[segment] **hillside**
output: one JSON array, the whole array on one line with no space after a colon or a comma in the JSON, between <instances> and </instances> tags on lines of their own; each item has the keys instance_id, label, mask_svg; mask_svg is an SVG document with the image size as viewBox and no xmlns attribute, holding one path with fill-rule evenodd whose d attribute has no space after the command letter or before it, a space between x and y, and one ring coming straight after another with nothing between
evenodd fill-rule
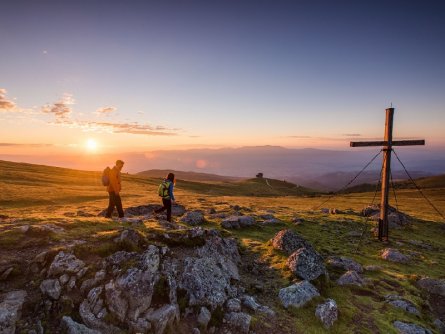
<instances>
[{"instance_id":1,"label":"hillside","mask_svg":"<svg viewBox=\"0 0 445 334\"><path fill-rule=\"evenodd\" d=\"M135 174L142 177L155 178L163 178L170 172L174 172L176 179L181 180L189 181L206 182L213 182L215 181L226 182L242 180L244 178L238 177L225 176L219 175L206 173L202 173L187 171L189 172L183 171L167 170L155 169L144 171Z\"/></svg>"},{"instance_id":2,"label":"hillside","mask_svg":"<svg viewBox=\"0 0 445 334\"><path fill-rule=\"evenodd\" d=\"M395 322L409 323L434 331L443 317L443 300L422 287L424 283L444 285L445 259L444 222L440 220L425 201L415 196L416 190L402 189L397 197L400 210L409 216L409 226L390 226L390 241L387 245L377 241L373 232L377 223L361 215L361 210L372 201L373 193L346 194L331 198L324 195L300 196L308 191L287 182L268 179L252 179L235 182L204 183L178 180L175 193L178 203L174 208L174 222L165 222L165 215L152 213L161 203L156 191L160 180L124 174L122 196L126 217L122 220L104 218L98 215L108 204L108 197L100 183L100 172L81 172L67 169L0 161L0 312L8 312L8 327L11 333L67 333L67 326L76 327L78 332L90 333L85 326L99 333L167 333L189 334L199 329L200 333L255 333L259 334L378 333L398 334ZM310 281L311 299L290 306L283 302L283 292ZM315 313L329 299L334 300L337 309L336 318L328 332ZM445 211L445 190L425 189L426 193L441 211ZM395 249L405 256L402 262L392 262L381 257L387 247ZM301 245L311 266L292 267ZM287 230L294 234L290 239L279 239ZM271 238L291 243L285 249ZM336 208L336 214L328 214L324 208ZM343 285L345 275L356 280ZM305 275L300 268L309 268Z\"/></svg>"}]
</instances>

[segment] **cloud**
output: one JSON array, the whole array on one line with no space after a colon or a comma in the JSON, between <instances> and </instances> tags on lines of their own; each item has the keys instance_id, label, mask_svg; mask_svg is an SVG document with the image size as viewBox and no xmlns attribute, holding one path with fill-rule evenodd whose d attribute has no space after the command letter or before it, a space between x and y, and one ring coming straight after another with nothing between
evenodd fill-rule
<instances>
[{"instance_id":1,"label":"cloud","mask_svg":"<svg viewBox=\"0 0 445 334\"><path fill-rule=\"evenodd\" d=\"M312 138L311 136L307 136L303 135L300 136L296 135L292 135L287 137L290 138L305 139Z\"/></svg>"},{"instance_id":2,"label":"cloud","mask_svg":"<svg viewBox=\"0 0 445 334\"><path fill-rule=\"evenodd\" d=\"M0 88L0 111L12 111L14 110L16 106L15 103L10 100L6 98L6 93L7 93L6 89Z\"/></svg>"},{"instance_id":3,"label":"cloud","mask_svg":"<svg viewBox=\"0 0 445 334\"><path fill-rule=\"evenodd\" d=\"M103 107L96 110L96 114L103 115L104 115L112 113L117 110L117 108L109 106L110 107Z\"/></svg>"},{"instance_id":4,"label":"cloud","mask_svg":"<svg viewBox=\"0 0 445 334\"><path fill-rule=\"evenodd\" d=\"M341 136L352 137L361 137L361 134L352 133L350 134L344 134Z\"/></svg>"},{"instance_id":5,"label":"cloud","mask_svg":"<svg viewBox=\"0 0 445 334\"><path fill-rule=\"evenodd\" d=\"M51 144L31 144L13 143L0 143L0 147L47 147L54 146Z\"/></svg>"},{"instance_id":6,"label":"cloud","mask_svg":"<svg viewBox=\"0 0 445 334\"><path fill-rule=\"evenodd\" d=\"M76 102L75 101L71 94L69 94L65 93L62 98L58 101L51 105L46 105L42 107L41 111L45 113L54 114L56 118L57 119L67 119L70 115L72 112L72 110L70 106L74 104Z\"/></svg>"},{"instance_id":7,"label":"cloud","mask_svg":"<svg viewBox=\"0 0 445 334\"><path fill-rule=\"evenodd\" d=\"M176 136L181 129L170 129L165 127L157 126L155 127L148 124L140 124L136 122L130 123L97 122L81 121L74 121L66 119L57 119L54 124L67 126L73 128L80 128L85 131L101 131L105 132L114 133L134 134L138 135L161 136Z\"/></svg>"}]
</instances>

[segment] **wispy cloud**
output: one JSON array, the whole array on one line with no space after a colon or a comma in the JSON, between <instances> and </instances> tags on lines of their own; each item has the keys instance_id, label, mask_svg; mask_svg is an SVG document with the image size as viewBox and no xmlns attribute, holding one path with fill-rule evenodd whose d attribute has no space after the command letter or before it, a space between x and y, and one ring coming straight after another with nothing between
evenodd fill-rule
<instances>
[{"instance_id":1,"label":"wispy cloud","mask_svg":"<svg viewBox=\"0 0 445 334\"><path fill-rule=\"evenodd\" d=\"M10 100L7 98L6 97L7 92L6 89L0 88L0 111L14 111L14 110L16 107L15 103Z\"/></svg>"},{"instance_id":2,"label":"wispy cloud","mask_svg":"<svg viewBox=\"0 0 445 334\"><path fill-rule=\"evenodd\" d=\"M109 106L107 107L103 107L96 110L96 114L102 115L106 115L114 112L118 109L117 108Z\"/></svg>"},{"instance_id":3,"label":"wispy cloud","mask_svg":"<svg viewBox=\"0 0 445 334\"><path fill-rule=\"evenodd\" d=\"M69 117L72 112L72 110L70 106L74 104L76 102L71 94L65 93L62 98L58 101L51 105L46 105L41 108L42 112L51 114L55 115L56 119L65 119L69 118Z\"/></svg>"},{"instance_id":4,"label":"wispy cloud","mask_svg":"<svg viewBox=\"0 0 445 334\"><path fill-rule=\"evenodd\" d=\"M290 135L292 136L287 136L287 138L292 138L301 139L305 139L312 138L311 136L301 135Z\"/></svg>"},{"instance_id":5,"label":"wispy cloud","mask_svg":"<svg viewBox=\"0 0 445 334\"><path fill-rule=\"evenodd\" d=\"M141 124L136 122L130 123L97 122L83 121L77 121L62 119L57 119L54 124L67 126L73 128L80 128L85 131L93 131L115 133L121 133L141 135L158 136L175 136L179 134L180 129L171 129L161 126L154 126L147 124Z\"/></svg>"},{"instance_id":6,"label":"wispy cloud","mask_svg":"<svg viewBox=\"0 0 445 334\"><path fill-rule=\"evenodd\" d=\"M12 143L0 143L0 147L46 147L55 146L51 144L36 144Z\"/></svg>"},{"instance_id":7,"label":"wispy cloud","mask_svg":"<svg viewBox=\"0 0 445 334\"><path fill-rule=\"evenodd\" d=\"M350 137L361 137L361 134L353 133L349 134L344 134L341 136Z\"/></svg>"}]
</instances>

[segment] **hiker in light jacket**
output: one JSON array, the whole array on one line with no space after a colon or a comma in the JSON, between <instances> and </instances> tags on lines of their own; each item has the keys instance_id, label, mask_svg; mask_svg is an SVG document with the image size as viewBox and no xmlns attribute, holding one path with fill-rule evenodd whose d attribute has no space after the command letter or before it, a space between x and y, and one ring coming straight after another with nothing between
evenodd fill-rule
<instances>
[{"instance_id":1,"label":"hiker in light jacket","mask_svg":"<svg viewBox=\"0 0 445 334\"><path fill-rule=\"evenodd\" d=\"M173 193L173 189L176 182L175 180L175 176L173 173L169 173L165 179L162 182L159 187L159 194L162 198L163 207L154 211L157 213L159 213L165 210L167 210L167 221L171 222L172 203L175 203L175 198Z\"/></svg>"},{"instance_id":2,"label":"hiker in light jacket","mask_svg":"<svg viewBox=\"0 0 445 334\"><path fill-rule=\"evenodd\" d=\"M121 188L121 171L125 163L121 160L117 160L115 166L110 170L109 175L109 185L107 186L107 190L109 194L109 203L106 215L107 218L111 218L113 212L115 206L118 212L119 218L125 217L123 212L122 203L120 195Z\"/></svg>"}]
</instances>

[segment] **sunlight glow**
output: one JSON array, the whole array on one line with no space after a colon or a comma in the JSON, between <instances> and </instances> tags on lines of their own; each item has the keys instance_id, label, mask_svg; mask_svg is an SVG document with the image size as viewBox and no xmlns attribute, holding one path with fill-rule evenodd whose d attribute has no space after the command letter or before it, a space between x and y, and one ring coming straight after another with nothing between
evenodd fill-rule
<instances>
[{"instance_id":1,"label":"sunlight glow","mask_svg":"<svg viewBox=\"0 0 445 334\"><path fill-rule=\"evenodd\" d=\"M97 140L95 140L91 138L89 138L86 143L86 147L88 151L92 152L97 150L98 145L96 141Z\"/></svg>"}]
</instances>

